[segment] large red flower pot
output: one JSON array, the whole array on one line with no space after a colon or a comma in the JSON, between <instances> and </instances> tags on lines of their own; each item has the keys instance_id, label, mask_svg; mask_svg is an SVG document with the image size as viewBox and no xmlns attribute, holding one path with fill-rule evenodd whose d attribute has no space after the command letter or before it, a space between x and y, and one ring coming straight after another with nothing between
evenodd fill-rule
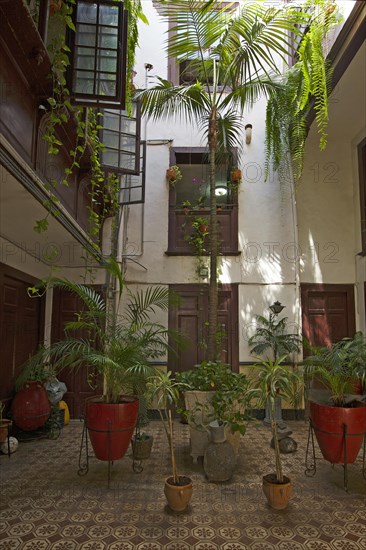
<instances>
[{"instance_id":1,"label":"large red flower pot","mask_svg":"<svg viewBox=\"0 0 366 550\"><path fill-rule=\"evenodd\" d=\"M47 393L40 381L28 381L20 391L18 391L13 400L11 406L12 417L15 424L21 429L25 431L31 431L41 427L45 424L49 417L51 412L51 405L48 398Z\"/></svg>"},{"instance_id":2,"label":"large red flower pot","mask_svg":"<svg viewBox=\"0 0 366 550\"><path fill-rule=\"evenodd\" d=\"M365 432L366 432L366 406L360 403L360 406L350 408L338 407L323 405L310 401L310 419L321 451L324 458L333 464L340 463L352 464L356 459L362 445ZM346 444L346 458L343 452Z\"/></svg>"},{"instance_id":3,"label":"large red flower pot","mask_svg":"<svg viewBox=\"0 0 366 550\"><path fill-rule=\"evenodd\" d=\"M129 446L137 419L139 404L137 397L122 396L120 404L111 404L105 403L100 400L90 400L86 402L86 424L89 436L95 455L99 460L112 461L122 458L126 452Z\"/></svg>"}]
</instances>

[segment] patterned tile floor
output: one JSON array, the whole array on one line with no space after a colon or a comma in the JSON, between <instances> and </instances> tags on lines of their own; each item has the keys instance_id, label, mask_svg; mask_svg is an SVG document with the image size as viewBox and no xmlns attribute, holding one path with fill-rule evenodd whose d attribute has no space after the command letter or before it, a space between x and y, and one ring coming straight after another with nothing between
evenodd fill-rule
<instances>
[{"instance_id":1,"label":"patterned tile floor","mask_svg":"<svg viewBox=\"0 0 366 550\"><path fill-rule=\"evenodd\" d=\"M251 422L245 435L241 439L239 461L232 481L220 484L210 483L205 479L201 463L193 464L189 454L188 427L175 421L178 466L180 473L190 474L194 481L194 493L187 513L175 514L167 509L163 489L163 479L170 474L168 450L160 422L154 421L150 424L154 439L153 455L145 464L141 474L133 473L130 451L112 467L110 488L107 487L107 464L91 458L89 473L81 478L77 473L82 424L76 420L65 427L57 440L44 439L20 443L19 450L9 458L5 455L0 456L1 495L0 510L0 550L131 550L217 550L270 550L276 548L282 550L366 550L366 482L363 478L361 453L356 463L349 467L349 493L343 490L343 466L332 467L322 459L317 462L317 474L311 479L303 474L308 427L304 421L289 422L299 449L291 455L283 455L284 471L291 476L294 486L294 497L285 511L275 511L268 507L261 489L261 475L273 470L273 452L269 447L270 432L258 421Z\"/></svg>"}]
</instances>

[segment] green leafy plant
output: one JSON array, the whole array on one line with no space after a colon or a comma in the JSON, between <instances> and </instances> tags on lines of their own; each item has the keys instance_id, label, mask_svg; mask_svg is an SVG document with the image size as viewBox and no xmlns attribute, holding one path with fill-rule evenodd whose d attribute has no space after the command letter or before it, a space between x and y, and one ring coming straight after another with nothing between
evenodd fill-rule
<instances>
[{"instance_id":1,"label":"green leafy plant","mask_svg":"<svg viewBox=\"0 0 366 550\"><path fill-rule=\"evenodd\" d=\"M169 296L168 289L161 287L150 287L143 291L132 294L126 289L118 267L112 260L108 267L117 274L120 287L118 299L122 300L122 291L125 290L127 295L122 312L118 313L119 304L114 311L98 291L88 286L61 279L54 278L41 284L41 289L45 285L57 287L75 293L81 300L85 307L76 316L75 320L67 323L65 327L66 336L64 340L54 343L47 349L42 349L26 363L22 376L26 376L39 366L47 363L51 363L55 373L67 367L85 369L94 368L104 382L104 400L108 403L118 403L120 394L143 395L146 388L146 378L156 371L149 362L164 355L168 348L168 330L161 323L150 320L158 310L167 311L169 306ZM83 336L77 337L72 334L74 330L83 331Z\"/></svg>"},{"instance_id":2,"label":"green leafy plant","mask_svg":"<svg viewBox=\"0 0 366 550\"><path fill-rule=\"evenodd\" d=\"M268 318L259 314L255 316L257 324L254 334L250 337L248 341L251 353L255 355L261 355L270 350L275 361L279 356L283 355L287 356L291 353L298 353L301 349L301 338L297 333L288 333L288 317L279 318L276 314L271 313Z\"/></svg>"},{"instance_id":3,"label":"green leafy plant","mask_svg":"<svg viewBox=\"0 0 366 550\"><path fill-rule=\"evenodd\" d=\"M254 366L256 375L256 378L248 392L248 397L257 399L256 406L262 406L268 403L270 411L271 426L274 440L275 456L276 482L281 484L284 481L277 429L277 425L275 417L275 401L277 397L286 398L292 403L297 400L297 396L294 392L294 388L299 388L302 378L302 374L285 366L282 364L287 355L283 355L274 360L267 358L268 359L257 358L257 362Z\"/></svg>"},{"instance_id":4,"label":"green leafy plant","mask_svg":"<svg viewBox=\"0 0 366 550\"><path fill-rule=\"evenodd\" d=\"M341 19L337 6L333 0L308 0L301 8L308 13L309 18L307 27L296 53L297 61L284 75L271 90L267 106L266 123L266 172L268 176L270 162L280 172L280 176L287 173L289 166L295 178L299 178L302 172L307 131L307 119L310 109L314 107L317 126L320 137L320 150L325 149L327 141L326 129L328 121L328 97L331 91L332 71L328 62L324 60L323 47L324 38L331 28L339 24Z\"/></svg>"},{"instance_id":5,"label":"green leafy plant","mask_svg":"<svg viewBox=\"0 0 366 550\"><path fill-rule=\"evenodd\" d=\"M205 412L204 416L212 416L211 420L215 419L229 424L232 432L240 431L241 435L245 433L245 424L246 418L243 412L248 404L248 400L247 391L249 387L247 377L243 374L233 372L228 364L218 362L204 361L190 370L177 373L176 376L180 391L194 390L203 391L211 391L215 392L208 408L206 405L198 402L194 410L185 412L188 421L194 422L195 413L200 412ZM199 426L204 429L208 429L208 426Z\"/></svg>"},{"instance_id":6,"label":"green leafy plant","mask_svg":"<svg viewBox=\"0 0 366 550\"><path fill-rule=\"evenodd\" d=\"M327 347L318 347L307 344L313 354L309 356L304 360L305 373L311 377L321 381L330 391L330 400L333 406L342 407L346 406L347 398L347 394L352 394L356 383L359 382L365 389L366 381L366 340L363 332L357 332L353 338L345 338Z\"/></svg>"}]
</instances>

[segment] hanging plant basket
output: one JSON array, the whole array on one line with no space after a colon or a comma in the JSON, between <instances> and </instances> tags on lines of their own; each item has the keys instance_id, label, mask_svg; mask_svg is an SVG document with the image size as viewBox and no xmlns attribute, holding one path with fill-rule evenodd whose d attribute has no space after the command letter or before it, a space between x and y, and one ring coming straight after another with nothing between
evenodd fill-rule
<instances>
[{"instance_id":1,"label":"hanging plant basket","mask_svg":"<svg viewBox=\"0 0 366 550\"><path fill-rule=\"evenodd\" d=\"M182 179L182 175L180 170L178 166L176 165L171 165L166 171L166 178L168 182L171 186L175 186L176 182Z\"/></svg>"},{"instance_id":2,"label":"hanging plant basket","mask_svg":"<svg viewBox=\"0 0 366 550\"><path fill-rule=\"evenodd\" d=\"M234 168L231 173L231 183L237 184L241 184L240 183L242 179L242 173L240 169L236 168Z\"/></svg>"}]
</instances>

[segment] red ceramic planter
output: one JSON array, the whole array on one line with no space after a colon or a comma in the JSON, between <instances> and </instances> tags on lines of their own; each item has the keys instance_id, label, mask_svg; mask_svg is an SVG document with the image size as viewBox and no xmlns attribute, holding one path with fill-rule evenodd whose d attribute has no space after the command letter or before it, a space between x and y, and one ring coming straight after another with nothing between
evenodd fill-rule
<instances>
[{"instance_id":1,"label":"red ceramic planter","mask_svg":"<svg viewBox=\"0 0 366 550\"><path fill-rule=\"evenodd\" d=\"M342 463L352 464L356 459L363 442L364 434L366 431L366 406L362 406L351 408L334 407L320 404L310 401L310 417L319 446L324 458L333 464ZM345 426L347 430L346 443L346 462L344 454L344 430Z\"/></svg>"},{"instance_id":2,"label":"red ceramic planter","mask_svg":"<svg viewBox=\"0 0 366 550\"><path fill-rule=\"evenodd\" d=\"M11 409L12 417L15 424L21 429L25 431L32 431L43 426L49 418L51 410L51 406L46 391L40 381L30 381L25 383L24 387L16 394L12 402Z\"/></svg>"},{"instance_id":3,"label":"red ceramic planter","mask_svg":"<svg viewBox=\"0 0 366 550\"><path fill-rule=\"evenodd\" d=\"M96 457L100 460L106 461L110 460L113 461L122 458L126 452L129 446L137 419L139 403L136 397L123 396L123 401L117 404L108 404L101 401L91 400L86 402L86 423L90 440Z\"/></svg>"}]
</instances>

